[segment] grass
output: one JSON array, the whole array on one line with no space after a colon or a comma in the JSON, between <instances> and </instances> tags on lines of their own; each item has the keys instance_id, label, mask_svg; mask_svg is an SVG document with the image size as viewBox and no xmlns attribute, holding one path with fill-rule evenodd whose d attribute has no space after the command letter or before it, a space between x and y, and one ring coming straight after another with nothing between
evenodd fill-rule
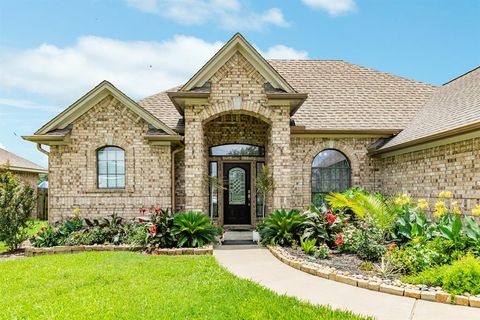
<instances>
[{"instance_id":1,"label":"grass","mask_svg":"<svg viewBox=\"0 0 480 320\"><path fill-rule=\"evenodd\" d=\"M46 226L48 223L47 221L37 220L32 220L31 222L30 220L31 226L28 231L28 235L31 236L32 236L37 232L39 231L42 226ZM0 252L8 251L7 250L7 248L4 243L0 241Z\"/></svg>"},{"instance_id":2,"label":"grass","mask_svg":"<svg viewBox=\"0 0 480 320\"><path fill-rule=\"evenodd\" d=\"M208 256L145 256L137 253L119 252L89 252L80 254L43 256L0 262L0 295L2 302L0 318L10 319L265 319L367 319L348 312L333 310L328 307L312 305L287 296L280 296L250 281L237 278L218 265L214 257Z\"/></svg>"}]
</instances>

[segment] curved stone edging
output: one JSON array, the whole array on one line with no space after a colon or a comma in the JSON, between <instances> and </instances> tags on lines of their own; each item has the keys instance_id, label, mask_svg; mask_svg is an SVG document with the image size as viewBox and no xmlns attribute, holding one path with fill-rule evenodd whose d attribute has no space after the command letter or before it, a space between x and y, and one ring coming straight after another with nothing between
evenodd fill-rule
<instances>
[{"instance_id":1,"label":"curved stone edging","mask_svg":"<svg viewBox=\"0 0 480 320\"><path fill-rule=\"evenodd\" d=\"M272 255L274 256L282 262L296 269L316 276L354 286L365 289L412 298L425 300L434 302L461 305L480 308L480 297L476 296L469 296L458 295L452 296L448 293L442 291L420 290L400 287L377 282L354 278L334 268L325 266L324 268L318 267L314 267L303 264L298 261L292 259L276 248L272 246L267 246Z\"/></svg>"},{"instance_id":2,"label":"curved stone edging","mask_svg":"<svg viewBox=\"0 0 480 320\"><path fill-rule=\"evenodd\" d=\"M66 246L44 247L29 247L25 248L25 255L28 257L33 256L57 254L64 254L91 251L128 251L135 252L142 251L146 248L142 246L122 245L83 245L81 246ZM179 248L157 249L152 252L152 255L213 255L213 246L207 246L202 248Z\"/></svg>"}]
</instances>

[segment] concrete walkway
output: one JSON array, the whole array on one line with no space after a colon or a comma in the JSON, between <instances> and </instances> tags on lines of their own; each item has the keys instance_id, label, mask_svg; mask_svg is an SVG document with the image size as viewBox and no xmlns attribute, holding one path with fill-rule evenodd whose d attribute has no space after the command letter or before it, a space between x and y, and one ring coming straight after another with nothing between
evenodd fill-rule
<instances>
[{"instance_id":1,"label":"concrete walkway","mask_svg":"<svg viewBox=\"0 0 480 320\"><path fill-rule=\"evenodd\" d=\"M359 288L314 276L289 267L274 257L267 249L247 247L239 248L229 248L225 246L214 250L214 254L219 262L234 274L240 277L252 280L280 294L286 294L315 304L330 305L334 308L350 310L358 314L373 316L380 320L405 320L409 319L420 320L452 320L456 319L469 320L480 320L480 309L467 307L443 304L392 295Z\"/></svg>"}]
</instances>

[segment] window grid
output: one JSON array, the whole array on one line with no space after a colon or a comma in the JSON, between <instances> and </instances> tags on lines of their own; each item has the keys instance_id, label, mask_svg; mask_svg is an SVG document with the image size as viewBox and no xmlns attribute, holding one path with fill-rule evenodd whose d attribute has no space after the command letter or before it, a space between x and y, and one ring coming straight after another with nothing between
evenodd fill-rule
<instances>
[{"instance_id":1,"label":"window grid","mask_svg":"<svg viewBox=\"0 0 480 320\"><path fill-rule=\"evenodd\" d=\"M262 218L263 204L263 196L257 192L256 193L256 217L258 218ZM259 161L257 162L256 163L256 177L258 178L261 172L262 168L265 164L265 162L261 162Z\"/></svg>"},{"instance_id":2,"label":"window grid","mask_svg":"<svg viewBox=\"0 0 480 320\"><path fill-rule=\"evenodd\" d=\"M125 159L124 150L118 147L110 147L112 146L102 148L97 151L97 187L103 189L121 189L125 188Z\"/></svg>"},{"instance_id":3,"label":"window grid","mask_svg":"<svg viewBox=\"0 0 480 320\"><path fill-rule=\"evenodd\" d=\"M218 177L218 163L215 161L210 161L209 168L209 174L211 181L210 180L209 195L209 207L210 215L214 217L218 217L218 182L219 184Z\"/></svg>"},{"instance_id":4,"label":"window grid","mask_svg":"<svg viewBox=\"0 0 480 320\"><path fill-rule=\"evenodd\" d=\"M318 164L318 166L312 166L312 203L316 205L321 205L324 201L324 196L330 192L342 192L350 187L351 183L350 181L351 171L349 163L346 157L340 152L336 150L329 149L321 152L316 156L313 162Z\"/></svg>"}]
</instances>

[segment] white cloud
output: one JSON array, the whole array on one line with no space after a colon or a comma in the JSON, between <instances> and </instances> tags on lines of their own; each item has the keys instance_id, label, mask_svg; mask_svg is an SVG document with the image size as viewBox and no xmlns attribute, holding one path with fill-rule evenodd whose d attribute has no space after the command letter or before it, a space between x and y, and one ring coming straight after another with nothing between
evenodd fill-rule
<instances>
[{"instance_id":1,"label":"white cloud","mask_svg":"<svg viewBox=\"0 0 480 320\"><path fill-rule=\"evenodd\" d=\"M0 98L0 107L6 107L11 108L11 107L23 109L40 110L54 112L60 111L62 109L58 107L42 105L32 101L19 99L14 99Z\"/></svg>"},{"instance_id":2,"label":"white cloud","mask_svg":"<svg viewBox=\"0 0 480 320\"><path fill-rule=\"evenodd\" d=\"M354 0L302 0L304 4L311 7L326 10L330 15L334 16L351 11L356 10L356 4Z\"/></svg>"},{"instance_id":3,"label":"white cloud","mask_svg":"<svg viewBox=\"0 0 480 320\"><path fill-rule=\"evenodd\" d=\"M6 150L6 148L0 141L0 148Z\"/></svg>"},{"instance_id":4,"label":"white cloud","mask_svg":"<svg viewBox=\"0 0 480 320\"><path fill-rule=\"evenodd\" d=\"M140 98L184 83L221 48L223 42L208 42L198 38L189 36L176 36L171 39L161 42L123 41L93 36L83 36L73 46L59 47L49 44L43 44L35 48L0 53L0 88L22 90L48 97L65 104L71 103L103 80L108 80L133 98ZM268 58L306 58L308 53L281 45L276 45L265 50L264 55ZM1 99L0 104L33 109L50 109L50 107L23 100Z\"/></svg>"},{"instance_id":5,"label":"white cloud","mask_svg":"<svg viewBox=\"0 0 480 320\"><path fill-rule=\"evenodd\" d=\"M224 28L232 30L261 30L270 25L274 26L283 27L289 26L289 22L286 21L281 10L277 8L271 8L263 12L257 12L249 11L243 7L239 0L126 0L128 5L141 11L162 16L184 25L201 25L212 22L219 25Z\"/></svg>"},{"instance_id":6,"label":"white cloud","mask_svg":"<svg viewBox=\"0 0 480 320\"><path fill-rule=\"evenodd\" d=\"M304 51L299 51L293 48L282 45L276 45L271 47L266 51L261 54L267 59L307 59L308 57L308 52Z\"/></svg>"}]
</instances>

